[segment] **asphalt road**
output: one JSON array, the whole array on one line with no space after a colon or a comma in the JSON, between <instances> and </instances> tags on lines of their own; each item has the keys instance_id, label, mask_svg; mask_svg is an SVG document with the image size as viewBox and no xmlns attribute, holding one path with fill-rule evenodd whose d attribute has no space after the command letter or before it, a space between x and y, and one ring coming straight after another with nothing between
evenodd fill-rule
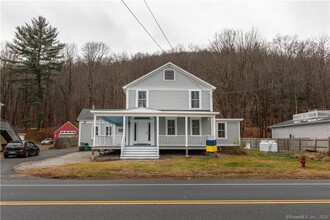
<instances>
[{"instance_id":1,"label":"asphalt road","mask_svg":"<svg viewBox=\"0 0 330 220\"><path fill-rule=\"evenodd\" d=\"M1 220L47 219L51 220L66 219L226 219L268 219L330 219L330 180L194 180L188 179L182 180L67 180L34 178L15 174L12 167L22 162L48 158L76 151L76 147L71 149L45 151L38 157L1 159L0 216Z\"/></svg>"},{"instance_id":2,"label":"asphalt road","mask_svg":"<svg viewBox=\"0 0 330 220\"><path fill-rule=\"evenodd\" d=\"M115 181L92 181L33 179L27 180L1 180L1 219L141 219L330 219L330 180L153 180L145 181L137 180Z\"/></svg>"}]
</instances>

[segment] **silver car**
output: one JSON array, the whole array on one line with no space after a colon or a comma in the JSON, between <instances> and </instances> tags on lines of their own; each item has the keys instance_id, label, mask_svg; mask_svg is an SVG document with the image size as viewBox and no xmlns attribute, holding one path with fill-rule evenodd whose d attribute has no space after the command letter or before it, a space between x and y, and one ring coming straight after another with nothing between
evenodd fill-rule
<instances>
[{"instance_id":1,"label":"silver car","mask_svg":"<svg viewBox=\"0 0 330 220\"><path fill-rule=\"evenodd\" d=\"M41 141L41 145L48 145L53 144L53 142L52 138L45 138L45 139Z\"/></svg>"}]
</instances>

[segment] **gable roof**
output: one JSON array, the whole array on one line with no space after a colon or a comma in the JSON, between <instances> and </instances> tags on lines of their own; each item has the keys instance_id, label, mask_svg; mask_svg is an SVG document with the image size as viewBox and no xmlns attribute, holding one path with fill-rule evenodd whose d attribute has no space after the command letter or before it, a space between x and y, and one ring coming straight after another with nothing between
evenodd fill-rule
<instances>
[{"instance_id":1,"label":"gable roof","mask_svg":"<svg viewBox=\"0 0 330 220\"><path fill-rule=\"evenodd\" d=\"M82 109L82 110L79 115L77 119L77 121L83 121L94 120L94 116L90 111L93 109Z\"/></svg>"},{"instance_id":2,"label":"gable roof","mask_svg":"<svg viewBox=\"0 0 330 220\"><path fill-rule=\"evenodd\" d=\"M162 66L148 73L126 85L122 87L125 92L127 88L136 84L140 82L157 73L160 69L164 68L169 65L178 70L179 70L185 75L189 78L193 78L192 79L197 81L206 86L211 88L212 90L216 89L216 87L197 77L185 70L170 62L168 62Z\"/></svg>"},{"instance_id":3,"label":"gable roof","mask_svg":"<svg viewBox=\"0 0 330 220\"><path fill-rule=\"evenodd\" d=\"M79 130L76 126L69 121L68 121L65 123L52 134L54 134L61 129L67 124L71 124L72 126L78 130Z\"/></svg>"}]
</instances>

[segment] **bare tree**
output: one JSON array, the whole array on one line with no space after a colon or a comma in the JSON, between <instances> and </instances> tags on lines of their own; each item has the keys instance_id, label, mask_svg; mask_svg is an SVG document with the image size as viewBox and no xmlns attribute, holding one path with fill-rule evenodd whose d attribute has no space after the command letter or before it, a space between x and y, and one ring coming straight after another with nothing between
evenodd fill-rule
<instances>
[{"instance_id":1,"label":"bare tree","mask_svg":"<svg viewBox=\"0 0 330 220\"><path fill-rule=\"evenodd\" d=\"M98 70L98 68L102 63L106 57L107 57L110 50L108 46L105 43L101 42L89 42L84 45L84 46L82 50L83 52L83 58L84 60L87 65L88 73L88 82L87 82L89 90L89 106L92 107L95 103L94 104L95 94L95 76Z\"/></svg>"}]
</instances>

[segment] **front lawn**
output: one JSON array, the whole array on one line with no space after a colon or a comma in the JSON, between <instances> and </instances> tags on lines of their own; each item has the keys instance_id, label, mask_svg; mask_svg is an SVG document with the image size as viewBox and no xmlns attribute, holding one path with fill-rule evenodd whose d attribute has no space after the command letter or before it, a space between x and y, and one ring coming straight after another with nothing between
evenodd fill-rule
<instances>
[{"instance_id":1,"label":"front lawn","mask_svg":"<svg viewBox=\"0 0 330 220\"><path fill-rule=\"evenodd\" d=\"M330 162L317 157L312 159L307 158L306 167L301 169L298 155L294 155L290 153L264 153L254 150L249 150L246 155L230 155L220 154L219 161L215 158L197 156L188 158L180 157L173 157L164 159L147 161L121 160L117 160L102 162L93 162L70 164L60 166L22 171L23 173L52 178L95 179L107 179L148 178L248 178L330 178Z\"/></svg>"}]
</instances>

